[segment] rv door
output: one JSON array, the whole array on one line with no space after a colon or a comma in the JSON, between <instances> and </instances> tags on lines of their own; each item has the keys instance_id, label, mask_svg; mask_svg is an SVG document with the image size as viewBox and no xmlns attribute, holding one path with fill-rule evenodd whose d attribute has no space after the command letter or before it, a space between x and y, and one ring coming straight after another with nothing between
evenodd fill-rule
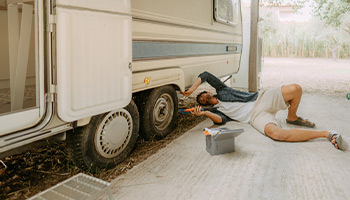
<instances>
[{"instance_id":1,"label":"rv door","mask_svg":"<svg viewBox=\"0 0 350 200\"><path fill-rule=\"evenodd\" d=\"M57 51L57 92L58 114L61 119L68 122L92 116L124 107L130 102L132 93L132 83L131 62L132 58L131 51L132 40L131 35L131 8L129 0L106 0L102 1L96 0L56 0L56 16L53 16L56 22L56 29L57 39L56 43Z\"/></svg>"},{"instance_id":2,"label":"rv door","mask_svg":"<svg viewBox=\"0 0 350 200\"><path fill-rule=\"evenodd\" d=\"M44 103L44 76L43 78L44 63L43 50L44 52L43 1L31 0L33 1L0 1L0 47L0 136L31 127L38 123L44 115Z\"/></svg>"}]
</instances>

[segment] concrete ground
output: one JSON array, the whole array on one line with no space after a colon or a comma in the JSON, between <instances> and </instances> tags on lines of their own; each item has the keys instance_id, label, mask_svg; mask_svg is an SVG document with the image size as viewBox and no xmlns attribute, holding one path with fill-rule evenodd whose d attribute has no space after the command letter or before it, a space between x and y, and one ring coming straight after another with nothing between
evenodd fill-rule
<instances>
[{"instance_id":1,"label":"concrete ground","mask_svg":"<svg viewBox=\"0 0 350 200\"><path fill-rule=\"evenodd\" d=\"M223 126L233 129L241 128L245 130L235 141L236 152L213 156L206 152L205 139L202 129L213 125L210 120L206 120L174 141L166 147L112 182L114 199L259 199L350 199L350 155L349 150L343 151L338 150L326 139L317 139L305 142L291 143L273 141L269 138L259 133L249 125L235 122L230 122ZM334 129L342 133L344 139L350 142L350 135L348 124L350 117L350 101L345 98L307 94L303 96L298 114L315 122L318 130L324 130ZM276 115L283 128L296 128L296 126L287 125L284 121L288 111L281 111Z\"/></svg>"},{"instance_id":2,"label":"concrete ground","mask_svg":"<svg viewBox=\"0 0 350 200\"><path fill-rule=\"evenodd\" d=\"M206 120L174 141L166 147L112 182L115 199L275 199L350 199L350 155L349 150L343 152L338 150L326 139L316 139L311 141L295 143L277 142L259 133L249 125L233 122L223 125L232 129L242 128L246 131L236 138L235 144L236 152L214 156L206 152L205 139L202 129L213 125L210 120ZM350 144L350 131L348 127L350 116L350 101L345 98L346 93L350 91L350 60L339 60L335 62L330 59L286 58L265 58L261 79L263 88L268 89L282 84L297 83L301 85L305 93L302 99L298 114L315 122L317 130L329 130L334 129L342 133L344 139ZM282 111L276 114L283 128L297 128L285 123L286 111Z\"/></svg>"}]
</instances>

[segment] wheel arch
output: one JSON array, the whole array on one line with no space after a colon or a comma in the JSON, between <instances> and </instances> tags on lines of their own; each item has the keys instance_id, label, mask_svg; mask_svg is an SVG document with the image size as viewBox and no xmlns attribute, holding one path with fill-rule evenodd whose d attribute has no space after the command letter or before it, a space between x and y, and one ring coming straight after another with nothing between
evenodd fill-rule
<instances>
[{"instance_id":1,"label":"wheel arch","mask_svg":"<svg viewBox=\"0 0 350 200\"><path fill-rule=\"evenodd\" d=\"M176 91L184 91L185 89L185 78L184 73L182 69L178 67L169 67L171 68L166 68L154 70L144 71L134 72L133 75L133 79L132 90L134 94L135 94L152 89L168 85L172 85Z\"/></svg>"}]
</instances>

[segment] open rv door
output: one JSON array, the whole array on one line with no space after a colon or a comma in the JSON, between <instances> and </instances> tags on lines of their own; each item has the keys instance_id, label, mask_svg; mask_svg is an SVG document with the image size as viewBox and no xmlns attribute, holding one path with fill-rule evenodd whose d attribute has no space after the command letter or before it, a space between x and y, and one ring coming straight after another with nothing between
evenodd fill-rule
<instances>
[{"instance_id":1,"label":"open rv door","mask_svg":"<svg viewBox=\"0 0 350 200\"><path fill-rule=\"evenodd\" d=\"M132 56L131 47L132 43L131 32L131 9L129 0L106 0L102 1L94 0L56 0L55 13L52 17L56 24L57 74L57 93L58 115L62 120L69 122L107 112L113 110L121 108L129 104L132 94L132 72L131 66Z\"/></svg>"},{"instance_id":2,"label":"open rv door","mask_svg":"<svg viewBox=\"0 0 350 200\"><path fill-rule=\"evenodd\" d=\"M43 76L44 62L43 51L44 45L43 41L44 35L43 20L43 2L35 0L31 1L4 1L0 2L0 28L1 32L0 37L0 61L1 59L0 68L0 136L2 136L31 127L38 123L44 115L44 80ZM3 148L2 143L0 147Z\"/></svg>"}]
</instances>

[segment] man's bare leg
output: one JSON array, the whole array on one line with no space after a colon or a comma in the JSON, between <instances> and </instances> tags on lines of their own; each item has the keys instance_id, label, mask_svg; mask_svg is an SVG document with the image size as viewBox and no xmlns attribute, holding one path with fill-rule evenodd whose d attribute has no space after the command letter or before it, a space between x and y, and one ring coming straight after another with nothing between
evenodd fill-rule
<instances>
[{"instance_id":1,"label":"man's bare leg","mask_svg":"<svg viewBox=\"0 0 350 200\"><path fill-rule=\"evenodd\" d=\"M301 99L302 95L302 87L297 84L291 84L282 87L282 95L286 103L287 101L290 105L290 107L288 109L288 113L287 120L292 121L294 121L298 119L297 112ZM312 122L309 123L313 124ZM302 121L305 122L305 120Z\"/></svg>"},{"instance_id":2,"label":"man's bare leg","mask_svg":"<svg viewBox=\"0 0 350 200\"><path fill-rule=\"evenodd\" d=\"M274 124L271 123L266 125L264 130L266 135L275 140L281 141L292 142L298 142L305 141L318 138L328 138L328 136L330 132L328 131L316 131L312 130L296 129L288 129L290 130L283 129L279 127ZM336 148L338 148L338 146L336 143L335 139L334 139L330 142L334 143Z\"/></svg>"}]
</instances>

